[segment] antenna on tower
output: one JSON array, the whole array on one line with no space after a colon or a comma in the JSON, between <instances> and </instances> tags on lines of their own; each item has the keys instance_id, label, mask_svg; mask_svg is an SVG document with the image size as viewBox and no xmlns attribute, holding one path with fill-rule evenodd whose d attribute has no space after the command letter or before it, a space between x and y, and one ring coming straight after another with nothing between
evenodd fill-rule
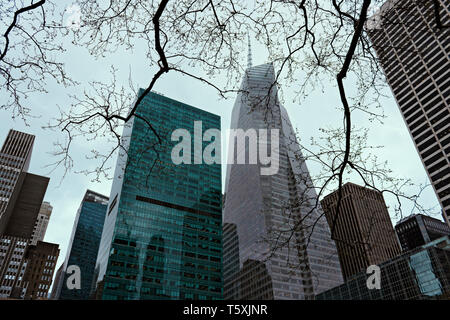
<instances>
[{"instance_id":1,"label":"antenna on tower","mask_svg":"<svg viewBox=\"0 0 450 320\"><path fill-rule=\"evenodd\" d=\"M248 68L251 68L252 66L252 57L251 48L250 35L248 31Z\"/></svg>"}]
</instances>

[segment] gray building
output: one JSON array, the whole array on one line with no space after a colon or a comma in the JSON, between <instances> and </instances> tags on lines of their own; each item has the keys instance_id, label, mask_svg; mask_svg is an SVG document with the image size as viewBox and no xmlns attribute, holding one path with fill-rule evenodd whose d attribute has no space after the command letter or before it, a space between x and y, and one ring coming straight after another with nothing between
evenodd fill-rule
<instances>
[{"instance_id":1,"label":"gray building","mask_svg":"<svg viewBox=\"0 0 450 320\"><path fill-rule=\"evenodd\" d=\"M444 213L444 218L447 222L450 214L450 64L449 48L450 28L446 27L439 27L438 21L444 26L448 26L450 22L450 2L442 0L433 1L401 0L389 0L384 3L379 12L370 18L367 25L368 33L384 72L388 83L391 88L407 127L413 140ZM439 21L436 14L440 17Z\"/></svg>"},{"instance_id":2,"label":"gray building","mask_svg":"<svg viewBox=\"0 0 450 320\"><path fill-rule=\"evenodd\" d=\"M314 207L316 194L287 113L278 100L274 69L271 63L252 67L249 58L249 67L246 72L232 112L231 125L232 130L242 129L251 143L240 144L238 140L229 140L229 156L226 180L226 198L224 208L224 285L225 299L312 299L314 295L342 283L342 276L335 244L330 237L330 231L320 206ZM259 161L251 162L256 150L251 151L256 142L255 138L259 140ZM261 152L271 149L272 162L261 161ZM280 136L273 138L272 133L278 131ZM261 130L267 130L266 140ZM293 231L282 232L291 226Z\"/></svg>"},{"instance_id":3,"label":"gray building","mask_svg":"<svg viewBox=\"0 0 450 320\"><path fill-rule=\"evenodd\" d=\"M345 183L341 189L341 198L340 213L336 217L338 198L339 200L339 189L325 196L321 203L331 230L335 229L333 238L336 242L344 281L361 271L366 269L371 265L378 264L391 259L398 255L401 251L397 239L382 193L378 191L351 183Z\"/></svg>"},{"instance_id":4,"label":"gray building","mask_svg":"<svg viewBox=\"0 0 450 320\"><path fill-rule=\"evenodd\" d=\"M53 299L68 300L87 300L90 296L99 246L103 229L109 198L93 191L87 190L84 196L77 213L68 246L66 257L62 267L60 280L61 282L55 285L61 287L54 292L60 292ZM66 270L71 266L75 266L79 267L81 277L80 281L81 285L79 289L69 289L67 286L68 277L72 274Z\"/></svg>"},{"instance_id":5,"label":"gray building","mask_svg":"<svg viewBox=\"0 0 450 320\"><path fill-rule=\"evenodd\" d=\"M0 231L0 235L3 234L12 211L14 201L17 196L13 191L21 188L16 188L16 184L22 179L23 182L24 175L20 174L27 171L29 167L35 136L14 130L10 130L4 143L0 151Z\"/></svg>"},{"instance_id":6,"label":"gray building","mask_svg":"<svg viewBox=\"0 0 450 320\"><path fill-rule=\"evenodd\" d=\"M43 241L48 225L51 215L53 208L50 204L49 202L44 201L42 204L37 217L33 231L32 236L31 244L36 245L38 240L39 241Z\"/></svg>"},{"instance_id":7,"label":"gray building","mask_svg":"<svg viewBox=\"0 0 450 320\"><path fill-rule=\"evenodd\" d=\"M432 217L420 214L414 214L402 219L396 224L395 228L399 242L404 252L411 250L444 236L450 235L450 227L445 223Z\"/></svg>"},{"instance_id":8,"label":"gray building","mask_svg":"<svg viewBox=\"0 0 450 320\"><path fill-rule=\"evenodd\" d=\"M450 238L447 236L436 240L379 265L381 273L380 282L380 289L368 289L367 282L369 275L364 272L359 273L349 280L344 284L322 293L316 296L316 300L415 300L446 299L450 299Z\"/></svg>"},{"instance_id":9,"label":"gray building","mask_svg":"<svg viewBox=\"0 0 450 320\"><path fill-rule=\"evenodd\" d=\"M35 293L40 295L29 296L36 298L45 298L51 279L48 274L40 274L34 269L42 257L32 254L39 241L33 242L34 239L43 238L46 232L38 222L45 194L49 182L49 178L26 172L29 167L33 145L35 137L26 133L10 130L0 152L0 298L27 298L27 287L31 282L35 283L38 276L46 279L46 285L42 284ZM48 246L57 247L58 245L40 242L39 249ZM33 279L25 279L26 273L34 275ZM48 273L50 268L46 265L41 271ZM38 236L37 232L39 227L41 229ZM42 286L48 286L43 290ZM38 257L36 261L33 257Z\"/></svg>"}]
</instances>

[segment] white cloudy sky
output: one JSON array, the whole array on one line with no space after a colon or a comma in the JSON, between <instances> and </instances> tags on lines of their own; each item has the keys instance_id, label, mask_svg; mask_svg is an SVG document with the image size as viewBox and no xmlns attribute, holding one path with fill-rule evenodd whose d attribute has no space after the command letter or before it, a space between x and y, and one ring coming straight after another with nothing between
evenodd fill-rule
<instances>
[{"instance_id":1,"label":"white cloudy sky","mask_svg":"<svg viewBox=\"0 0 450 320\"><path fill-rule=\"evenodd\" d=\"M48 94L31 95L27 102L32 109L33 118L28 119L28 126L20 119L13 120L8 111L0 110L0 141L4 140L10 127L36 136L30 170L32 173L50 176L51 180L45 197L52 205L54 209L44 241L59 243L61 251L58 266L64 259L76 212L87 188L109 196L111 181L106 180L99 183L92 182L90 177L71 172L61 181L62 169L51 173L46 166L54 161L51 154L54 142L65 137L60 133L42 129L49 119L58 115L58 104L62 109L69 104L68 92L81 93L88 81L110 81L109 65L113 64L119 71L119 75L127 83L130 70L135 84L143 87L147 86L153 73L145 59L143 50L136 49L132 52L119 51L105 59L96 60L90 56L84 48L75 48L67 41L66 52L62 58L66 64L66 70L73 78L81 82L80 86L68 90L48 81ZM389 97L381 101L387 117L383 125L361 120L360 126L370 126L370 142L375 145L386 146L379 154L380 159L387 160L395 175L402 177L409 177L418 184L428 183L426 174L392 95L388 92ZM337 88L332 83L324 85L324 91L320 90L309 95L301 104L292 102L292 94L295 84L284 91L284 101L293 126L298 129L302 140L306 142L312 137L318 135L320 127L331 125L335 126L342 123L342 116L332 109L339 101ZM155 90L169 97L208 111L220 115L223 129L229 128L233 99L222 100L212 88L177 74L169 72L156 83ZM88 151L97 147L94 141L91 145L81 144L74 144L73 155L77 169L93 166L85 157ZM267 62L268 53L265 47L252 39L254 65ZM428 207L439 206L431 186L422 194L422 203ZM242 64L246 66L246 53L242 53ZM6 99L5 92L0 90L0 100ZM351 83L347 80L346 84L351 88ZM394 204L389 199L388 204Z\"/></svg>"}]
</instances>

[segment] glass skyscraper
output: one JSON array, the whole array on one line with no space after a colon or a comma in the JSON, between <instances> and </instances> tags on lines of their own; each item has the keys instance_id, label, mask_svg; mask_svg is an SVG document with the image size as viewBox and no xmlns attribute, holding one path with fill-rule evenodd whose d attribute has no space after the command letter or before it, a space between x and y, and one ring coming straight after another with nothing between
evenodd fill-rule
<instances>
[{"instance_id":1,"label":"glass skyscraper","mask_svg":"<svg viewBox=\"0 0 450 320\"><path fill-rule=\"evenodd\" d=\"M194 121L202 121L201 141L205 131L209 129L220 129L220 117L150 91L136 109L136 115L126 124L123 134L123 149L119 155L97 262L97 287L96 297L103 299L222 299L222 241L221 168L220 164L173 164L171 156L172 149L177 142L171 141L172 132L177 129L185 129L192 135L195 129ZM199 160L194 147L204 147L210 143L195 142L195 136L191 141L193 153L190 159ZM160 138L160 142L147 123L151 123ZM139 95L144 94L141 88Z\"/></svg>"},{"instance_id":2,"label":"glass skyscraper","mask_svg":"<svg viewBox=\"0 0 450 320\"><path fill-rule=\"evenodd\" d=\"M224 211L224 259L225 299L313 299L316 294L333 287L343 282L336 246L331 237L328 225L317 201L317 196L287 113L278 99L274 68L271 63L251 67L249 57L249 67L246 72L232 112L231 129L246 132L250 142L252 132L259 132L259 161L255 163L249 162L251 157L240 144L229 140L229 154L236 148L235 159L229 155L229 161L232 160L227 169ZM261 160L261 153L265 147L271 150L273 172L266 175L261 173L268 165ZM261 129L273 132L279 131L278 139L272 140L264 139ZM246 163L239 163L239 157L247 159ZM252 146L248 143L250 152Z\"/></svg>"},{"instance_id":3,"label":"glass skyscraper","mask_svg":"<svg viewBox=\"0 0 450 320\"><path fill-rule=\"evenodd\" d=\"M74 299L79 300L89 299L91 291L96 261L108 203L108 198L88 189L80 206L75 220L63 270L65 273L68 267L74 265L80 267L81 283L81 289L69 289L66 284L69 273L60 278L63 282L61 286L61 292L58 298L62 300L70 300Z\"/></svg>"}]
</instances>

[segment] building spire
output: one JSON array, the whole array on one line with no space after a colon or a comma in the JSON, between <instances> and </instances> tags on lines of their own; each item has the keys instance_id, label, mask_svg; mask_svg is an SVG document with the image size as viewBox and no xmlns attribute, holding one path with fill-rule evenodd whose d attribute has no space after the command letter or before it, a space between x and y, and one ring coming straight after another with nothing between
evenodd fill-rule
<instances>
[{"instance_id":1,"label":"building spire","mask_svg":"<svg viewBox=\"0 0 450 320\"><path fill-rule=\"evenodd\" d=\"M248 68L251 68L252 66L252 60L251 45L249 31L248 34Z\"/></svg>"}]
</instances>

